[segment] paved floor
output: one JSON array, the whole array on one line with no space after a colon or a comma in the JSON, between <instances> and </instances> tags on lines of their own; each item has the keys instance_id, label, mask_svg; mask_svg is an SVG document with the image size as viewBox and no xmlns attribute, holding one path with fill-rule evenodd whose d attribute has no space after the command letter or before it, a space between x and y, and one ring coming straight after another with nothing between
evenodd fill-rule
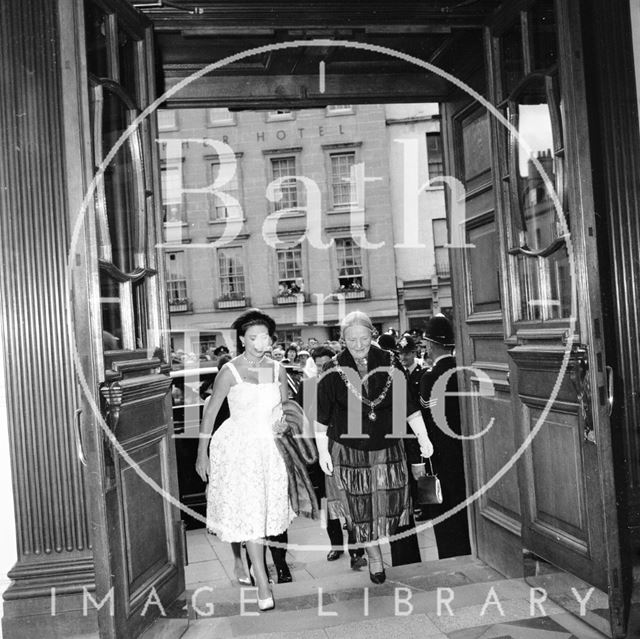
<instances>
[{"instance_id":1,"label":"paved floor","mask_svg":"<svg viewBox=\"0 0 640 639\"><path fill-rule=\"evenodd\" d=\"M320 577L333 576L337 577L353 574L346 553L336 562L326 562L326 555L329 549L327 535L320 522L300 517L294 520L289 530L289 544L287 559L295 582L311 581ZM203 529L187 532L189 564L186 568L187 588L196 589L203 586L220 587L230 587L235 585L233 570L233 557L230 544L222 542L214 535L209 534ZM436 560L438 557L432 528L425 528L418 535L422 561ZM384 545L383 550L383 557L387 566L391 565L389 545ZM268 562L271 566L270 556L267 551ZM310 550L314 546L319 548Z\"/></svg>"},{"instance_id":2,"label":"paved floor","mask_svg":"<svg viewBox=\"0 0 640 639\"><path fill-rule=\"evenodd\" d=\"M329 540L319 523L299 518L294 521L289 531L290 544L287 557L294 579L292 584L274 584L275 610L259 613L255 601L255 588L241 588L234 580L231 547L203 530L189 531L188 536L189 564L186 568L190 620L183 639L222 639L228 637L243 637L255 639L337 639L341 638L402 639L420 638L439 639L600 639L604 636L575 616L549 601L532 606L532 588L522 580L507 579L478 560L466 557L438 561L433 531L427 527L418 534L423 563L391 568L388 547L383 550L387 566L387 582L381 586L369 582L367 569L351 571L347 554L334 562L326 562L327 547L308 549L309 545L324 546ZM588 615L601 614L606 602L593 596L586 605ZM157 627L150 635L155 639L176 635Z\"/></svg>"}]
</instances>

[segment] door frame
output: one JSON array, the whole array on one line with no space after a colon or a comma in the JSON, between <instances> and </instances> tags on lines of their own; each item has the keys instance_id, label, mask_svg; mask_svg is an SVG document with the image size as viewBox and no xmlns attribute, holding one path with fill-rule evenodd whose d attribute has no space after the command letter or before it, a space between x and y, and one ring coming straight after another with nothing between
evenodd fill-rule
<instances>
[{"instance_id":1,"label":"door frame","mask_svg":"<svg viewBox=\"0 0 640 639\"><path fill-rule=\"evenodd\" d=\"M149 397L158 403L156 412L168 431L163 434L157 426L133 444L140 450L143 443L158 444L159 455L164 461L162 480L174 496L178 496L174 442L171 435L170 379L160 360L151 356L151 351L131 350L135 343L125 344L130 350L105 353L102 336L99 263L102 256L95 219L94 198L87 204L84 219L77 220L94 175L94 161L91 144L90 88L85 45L85 0L59 0L58 13L62 37L60 43L65 145L67 202L70 229L77 225L71 270L75 342L79 352L77 393L82 409L77 440L87 469L87 506L90 513L95 584L88 585L95 604L88 603L89 614L96 614L100 637L137 636L160 615L160 609L152 600L144 616L139 614L147 600L134 593L130 601L127 593L125 549L114 542L115 536L124 535L126 512L123 503L117 503L118 516L109 515L105 495L110 492L112 502L123 499L122 476L127 469L103 431L102 419L111 423L120 409L120 397L110 391L119 386L124 397L134 389L133 403L146 399L136 389L136 380L126 378L148 373L152 388ZM162 237L159 170L145 170L146 226L147 249L144 260L139 259L132 267L156 272L154 285L148 287L147 303L149 338L167 354L169 350L168 314L164 270L158 267ZM184 593L185 551L179 512L173 505L165 505L168 552L172 568L164 567L157 583L150 576L147 591L153 586L165 608L174 600L173 591ZM155 67L153 63L152 23L123 0L96 0L95 4L117 15L127 26L141 34L145 66L138 68L137 81L141 85L140 106L146 106L155 94ZM142 151L146 167L160 167L157 146L153 142ZM141 132L152 141L158 136L154 114L141 123ZM108 378L105 366L120 370ZM122 402L123 416L129 408ZM130 448L129 442L122 442L126 451ZM102 405L102 417L96 413ZM159 194L149 199L148 193ZM134 616L129 624L124 619Z\"/></svg>"}]
</instances>

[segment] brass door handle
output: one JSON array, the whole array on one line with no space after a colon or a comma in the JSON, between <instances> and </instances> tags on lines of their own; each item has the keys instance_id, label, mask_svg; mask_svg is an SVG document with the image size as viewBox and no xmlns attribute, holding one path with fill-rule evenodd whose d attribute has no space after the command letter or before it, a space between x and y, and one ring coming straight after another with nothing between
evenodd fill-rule
<instances>
[{"instance_id":1,"label":"brass door handle","mask_svg":"<svg viewBox=\"0 0 640 639\"><path fill-rule=\"evenodd\" d=\"M74 416L74 431L78 458L82 465L87 466L87 461L83 449L82 441L81 437L80 418L82 413L82 409L76 409Z\"/></svg>"},{"instance_id":2,"label":"brass door handle","mask_svg":"<svg viewBox=\"0 0 640 639\"><path fill-rule=\"evenodd\" d=\"M612 366L606 365L607 381L607 397L606 401L607 409L607 415L611 416L613 410L614 400L614 372Z\"/></svg>"}]
</instances>

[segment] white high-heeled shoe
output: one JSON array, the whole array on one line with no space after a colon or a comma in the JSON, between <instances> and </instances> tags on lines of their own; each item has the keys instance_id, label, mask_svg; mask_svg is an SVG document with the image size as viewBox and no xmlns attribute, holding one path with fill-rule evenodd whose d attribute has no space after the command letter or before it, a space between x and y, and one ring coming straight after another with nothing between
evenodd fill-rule
<instances>
[{"instance_id":1,"label":"white high-heeled shoe","mask_svg":"<svg viewBox=\"0 0 640 639\"><path fill-rule=\"evenodd\" d=\"M273 596L268 597L264 599L258 598L258 606L261 611L265 611L270 610L275 608L275 604Z\"/></svg>"}]
</instances>

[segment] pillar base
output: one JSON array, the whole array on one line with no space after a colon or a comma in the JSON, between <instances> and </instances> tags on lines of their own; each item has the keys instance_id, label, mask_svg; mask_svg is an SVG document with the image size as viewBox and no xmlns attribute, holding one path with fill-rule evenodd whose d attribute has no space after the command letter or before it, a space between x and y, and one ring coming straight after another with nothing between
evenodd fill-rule
<instances>
[{"instance_id":1,"label":"pillar base","mask_svg":"<svg viewBox=\"0 0 640 639\"><path fill-rule=\"evenodd\" d=\"M41 639L45 637L72 639L80 639L99 638L98 624L96 607L88 596L95 597L95 583L93 557L80 557L56 562L48 561L19 564L11 570L8 576L14 581L4 593L4 606L2 624L3 635L9 639Z\"/></svg>"}]
</instances>

